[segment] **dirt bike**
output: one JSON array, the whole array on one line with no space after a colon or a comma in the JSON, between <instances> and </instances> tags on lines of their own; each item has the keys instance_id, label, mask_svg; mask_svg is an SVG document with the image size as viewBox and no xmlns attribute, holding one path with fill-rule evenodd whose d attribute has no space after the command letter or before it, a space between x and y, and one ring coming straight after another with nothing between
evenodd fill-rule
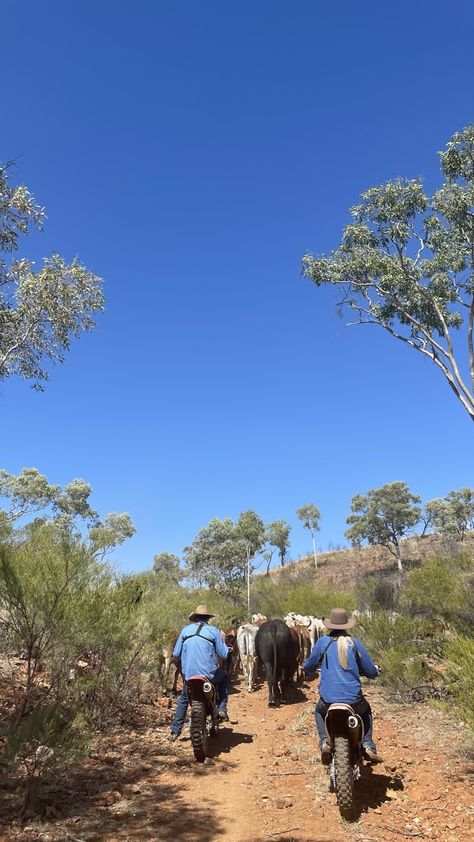
<instances>
[{"instance_id":1,"label":"dirt bike","mask_svg":"<svg viewBox=\"0 0 474 842\"><path fill-rule=\"evenodd\" d=\"M355 802L354 791L354 782L360 778L363 755L362 741L364 736L364 726L361 718L348 703L335 703L330 705L325 718L326 729L331 750L331 758L329 769L331 788L336 794L339 811L344 819L349 820L353 818Z\"/></svg>"},{"instance_id":2,"label":"dirt bike","mask_svg":"<svg viewBox=\"0 0 474 842\"><path fill-rule=\"evenodd\" d=\"M204 762L208 752L208 738L217 736L219 724L219 715L217 705L217 691L215 686L206 678L202 676L193 676L188 680L187 685L188 702L190 706L191 713L190 730L191 741L195 757L198 762Z\"/></svg>"}]
</instances>

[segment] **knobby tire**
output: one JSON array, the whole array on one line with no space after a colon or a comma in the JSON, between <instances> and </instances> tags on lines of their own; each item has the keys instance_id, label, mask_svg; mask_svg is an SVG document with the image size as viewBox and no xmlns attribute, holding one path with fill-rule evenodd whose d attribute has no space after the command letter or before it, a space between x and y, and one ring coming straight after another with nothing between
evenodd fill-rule
<instances>
[{"instance_id":1,"label":"knobby tire","mask_svg":"<svg viewBox=\"0 0 474 842\"><path fill-rule=\"evenodd\" d=\"M337 736L334 741L335 782L338 807L342 817L347 820L352 820L354 813L354 787L353 770L351 760L351 753L349 741L346 737Z\"/></svg>"},{"instance_id":2,"label":"knobby tire","mask_svg":"<svg viewBox=\"0 0 474 842\"><path fill-rule=\"evenodd\" d=\"M199 762L204 762L207 755L207 740L206 717L206 709L204 701L192 701L191 712L191 740L195 758Z\"/></svg>"}]
</instances>

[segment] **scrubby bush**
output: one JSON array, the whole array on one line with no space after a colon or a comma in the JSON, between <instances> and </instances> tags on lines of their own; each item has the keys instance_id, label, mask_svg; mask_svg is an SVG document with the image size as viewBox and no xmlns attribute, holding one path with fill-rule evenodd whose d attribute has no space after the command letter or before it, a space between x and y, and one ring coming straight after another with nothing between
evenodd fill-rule
<instances>
[{"instance_id":1,"label":"scrubby bush","mask_svg":"<svg viewBox=\"0 0 474 842\"><path fill-rule=\"evenodd\" d=\"M474 730L474 638L459 635L452 639L446 647L447 669L447 678L448 686L454 698L457 707L456 711Z\"/></svg>"},{"instance_id":2,"label":"scrubby bush","mask_svg":"<svg viewBox=\"0 0 474 842\"><path fill-rule=\"evenodd\" d=\"M419 569L413 570L409 575L403 593L403 603L410 615L442 620L451 625L458 626L471 618L465 616L465 607L472 602L472 593L468 577L470 565L462 558L457 560L434 558L424 562Z\"/></svg>"},{"instance_id":3,"label":"scrubby bush","mask_svg":"<svg viewBox=\"0 0 474 842\"><path fill-rule=\"evenodd\" d=\"M355 593L347 591L338 590L326 585L318 585L312 581L306 581L304 577L300 580L296 580L292 577L279 576L277 581L263 577L259 578L255 584L252 599L252 610L261 612L269 617L283 617L291 611L305 615L310 614L321 618L329 615L331 608L337 606L343 606L350 612L355 608L357 603Z\"/></svg>"},{"instance_id":4,"label":"scrubby bush","mask_svg":"<svg viewBox=\"0 0 474 842\"><path fill-rule=\"evenodd\" d=\"M133 646L137 624L137 610L126 589L117 586L113 572L107 564L97 561L89 546L56 524L40 523L22 533L18 533L0 546L0 622L2 647L6 657L20 654L24 661L24 670L12 669L10 695L14 702L6 738L6 758L10 766L17 764L26 772L27 792L32 793L32 781L61 760L74 759L80 746L87 740L88 728L96 725L104 710L113 703Z\"/></svg>"},{"instance_id":5,"label":"scrubby bush","mask_svg":"<svg viewBox=\"0 0 474 842\"><path fill-rule=\"evenodd\" d=\"M25 785L21 810L21 815L30 810L36 812L40 810L41 792L43 783L66 764L82 757L88 746L88 721L83 711L53 703L44 702L39 704L33 709L19 722L12 725L8 732L3 755L3 762L10 772L18 771L24 775Z\"/></svg>"},{"instance_id":6,"label":"scrubby bush","mask_svg":"<svg viewBox=\"0 0 474 842\"><path fill-rule=\"evenodd\" d=\"M373 659L383 667L383 683L392 689L397 690L408 689L421 679L421 674L418 668L419 662L419 629L413 621L404 616L391 617L384 611L380 610L363 617L363 631L358 632L366 645Z\"/></svg>"}]
</instances>

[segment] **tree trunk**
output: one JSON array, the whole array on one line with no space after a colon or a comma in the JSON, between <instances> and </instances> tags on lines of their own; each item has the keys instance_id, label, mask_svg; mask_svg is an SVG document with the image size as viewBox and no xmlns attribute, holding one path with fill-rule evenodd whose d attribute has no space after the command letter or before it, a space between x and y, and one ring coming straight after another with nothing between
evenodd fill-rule
<instances>
[{"instance_id":1,"label":"tree trunk","mask_svg":"<svg viewBox=\"0 0 474 842\"><path fill-rule=\"evenodd\" d=\"M401 576L403 575L403 568L400 548L398 543L396 540L395 544L397 565Z\"/></svg>"},{"instance_id":2,"label":"tree trunk","mask_svg":"<svg viewBox=\"0 0 474 842\"><path fill-rule=\"evenodd\" d=\"M251 573L250 564L250 549L248 544L246 548L247 560L247 603L248 613L250 616L250 577Z\"/></svg>"}]
</instances>

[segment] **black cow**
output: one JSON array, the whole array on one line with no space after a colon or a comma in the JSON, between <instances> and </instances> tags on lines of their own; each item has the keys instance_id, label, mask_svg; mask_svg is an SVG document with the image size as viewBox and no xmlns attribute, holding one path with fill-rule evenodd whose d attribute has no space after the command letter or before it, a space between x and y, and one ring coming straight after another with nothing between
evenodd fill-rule
<instances>
[{"instance_id":1,"label":"black cow","mask_svg":"<svg viewBox=\"0 0 474 842\"><path fill-rule=\"evenodd\" d=\"M275 706L284 701L283 692L284 686L288 684L294 674L297 664L297 656L290 630L282 620L277 619L265 622L260 626L256 634L255 645L257 655L264 665L269 691L269 706Z\"/></svg>"}]
</instances>

